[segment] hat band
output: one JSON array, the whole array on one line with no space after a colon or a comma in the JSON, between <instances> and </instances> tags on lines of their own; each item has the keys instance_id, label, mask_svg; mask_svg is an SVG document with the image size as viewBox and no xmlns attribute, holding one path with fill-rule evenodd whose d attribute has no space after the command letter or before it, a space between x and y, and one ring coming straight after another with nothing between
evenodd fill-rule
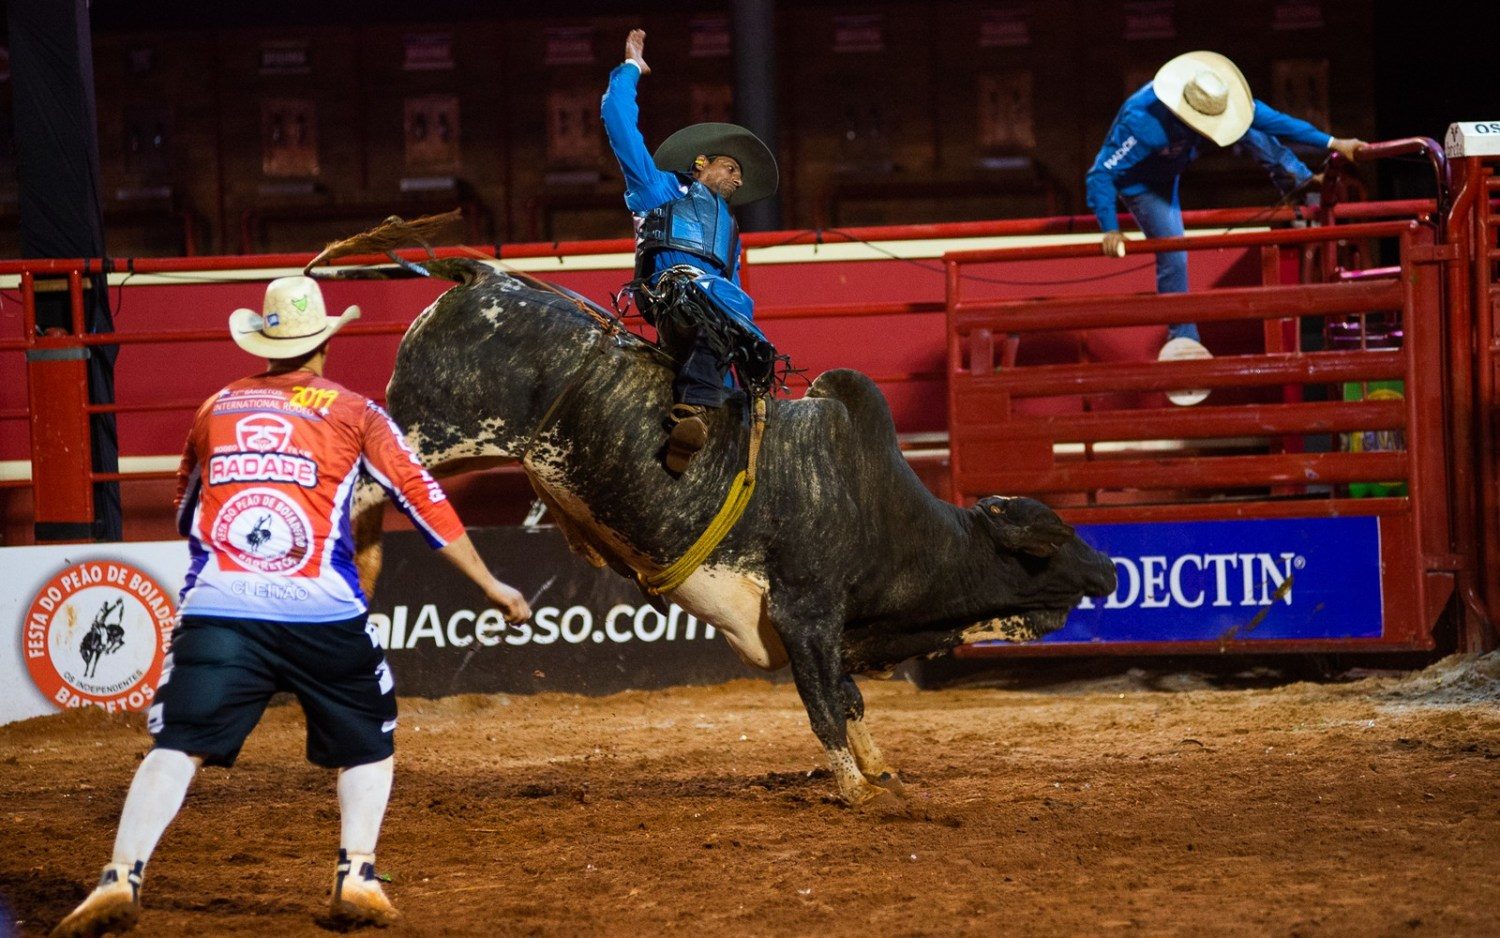
<instances>
[{"instance_id":1,"label":"hat band","mask_svg":"<svg viewBox=\"0 0 1500 938\"><path fill-rule=\"evenodd\" d=\"M310 337L317 335L327 329L327 323L326 325L312 332L297 335L287 336L277 336L268 334L261 330L255 330L239 333L242 335L259 335L264 338L274 341L287 341Z\"/></svg>"}]
</instances>

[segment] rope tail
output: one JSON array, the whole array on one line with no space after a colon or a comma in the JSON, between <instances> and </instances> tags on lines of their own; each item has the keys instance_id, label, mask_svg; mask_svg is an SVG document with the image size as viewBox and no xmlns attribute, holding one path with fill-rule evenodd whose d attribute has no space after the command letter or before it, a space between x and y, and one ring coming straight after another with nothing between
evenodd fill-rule
<instances>
[{"instance_id":1,"label":"rope tail","mask_svg":"<svg viewBox=\"0 0 1500 938\"><path fill-rule=\"evenodd\" d=\"M393 214L376 227L357 235L330 243L303 269L304 275L317 265L350 255L387 254L399 248L415 245L430 249L430 243L461 220L461 210L455 209L449 212L421 217L409 222Z\"/></svg>"}]
</instances>

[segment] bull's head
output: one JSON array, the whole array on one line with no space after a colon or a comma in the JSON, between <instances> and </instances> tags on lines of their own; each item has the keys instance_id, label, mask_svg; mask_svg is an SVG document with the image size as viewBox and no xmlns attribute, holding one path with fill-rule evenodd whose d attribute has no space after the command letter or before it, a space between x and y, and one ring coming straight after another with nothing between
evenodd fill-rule
<instances>
[{"instance_id":1,"label":"bull's head","mask_svg":"<svg viewBox=\"0 0 1500 938\"><path fill-rule=\"evenodd\" d=\"M1071 608L1083 596L1108 596L1116 587L1115 568L1109 557L1087 544L1048 506L1031 498L990 496L980 500L974 509L982 520L981 526L991 539L998 554L1014 556L1028 577L1022 592L1032 594L1032 601L1039 605Z\"/></svg>"},{"instance_id":2,"label":"bull's head","mask_svg":"<svg viewBox=\"0 0 1500 938\"><path fill-rule=\"evenodd\" d=\"M1074 530L1044 504L1033 499L991 496L980 500L971 511L977 516L977 536L986 539L1001 563L990 569L989 616L962 631L963 641L1000 640L1014 642L1031 641L1063 627L1069 613L1083 596L1108 596L1116 587L1115 567L1109 558L1080 539Z\"/></svg>"}]
</instances>

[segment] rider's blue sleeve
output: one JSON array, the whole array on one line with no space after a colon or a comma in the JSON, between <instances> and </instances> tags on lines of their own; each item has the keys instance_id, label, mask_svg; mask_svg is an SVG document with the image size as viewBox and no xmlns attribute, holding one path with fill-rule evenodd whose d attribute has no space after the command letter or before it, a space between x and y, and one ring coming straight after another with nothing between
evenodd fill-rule
<instances>
[{"instance_id":1,"label":"rider's blue sleeve","mask_svg":"<svg viewBox=\"0 0 1500 938\"><path fill-rule=\"evenodd\" d=\"M1254 106L1251 128L1282 140L1318 149L1327 149L1332 138L1330 134L1319 129L1307 121L1292 117L1276 110L1256 99Z\"/></svg>"},{"instance_id":2,"label":"rider's blue sleeve","mask_svg":"<svg viewBox=\"0 0 1500 938\"><path fill-rule=\"evenodd\" d=\"M634 213L643 213L674 199L682 193L676 175L657 168L638 127L639 111L636 99L636 89L641 75L639 67L628 61L616 67L610 74L608 87L601 102L601 113L607 137L626 182L625 198L627 207Z\"/></svg>"},{"instance_id":3,"label":"rider's blue sleeve","mask_svg":"<svg viewBox=\"0 0 1500 938\"><path fill-rule=\"evenodd\" d=\"M1118 178L1128 170L1140 164L1150 156L1149 147L1141 141L1126 120L1127 108L1123 108L1111 127L1085 179L1087 203L1094 214L1102 231L1115 231L1119 229L1118 212Z\"/></svg>"}]
</instances>

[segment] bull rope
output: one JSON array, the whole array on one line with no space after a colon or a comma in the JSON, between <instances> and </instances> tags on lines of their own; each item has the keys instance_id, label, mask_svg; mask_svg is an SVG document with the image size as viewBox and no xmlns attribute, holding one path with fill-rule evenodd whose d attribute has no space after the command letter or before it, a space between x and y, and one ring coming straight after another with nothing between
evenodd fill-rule
<instances>
[{"instance_id":1,"label":"bull rope","mask_svg":"<svg viewBox=\"0 0 1500 938\"><path fill-rule=\"evenodd\" d=\"M757 461L766 421L766 400L764 396L756 397L746 469L736 475L719 510L699 537L678 560L663 569L651 574L637 572L638 585L648 594L657 595L674 590L683 584L688 578L719 545L741 518L755 490Z\"/></svg>"}]
</instances>

